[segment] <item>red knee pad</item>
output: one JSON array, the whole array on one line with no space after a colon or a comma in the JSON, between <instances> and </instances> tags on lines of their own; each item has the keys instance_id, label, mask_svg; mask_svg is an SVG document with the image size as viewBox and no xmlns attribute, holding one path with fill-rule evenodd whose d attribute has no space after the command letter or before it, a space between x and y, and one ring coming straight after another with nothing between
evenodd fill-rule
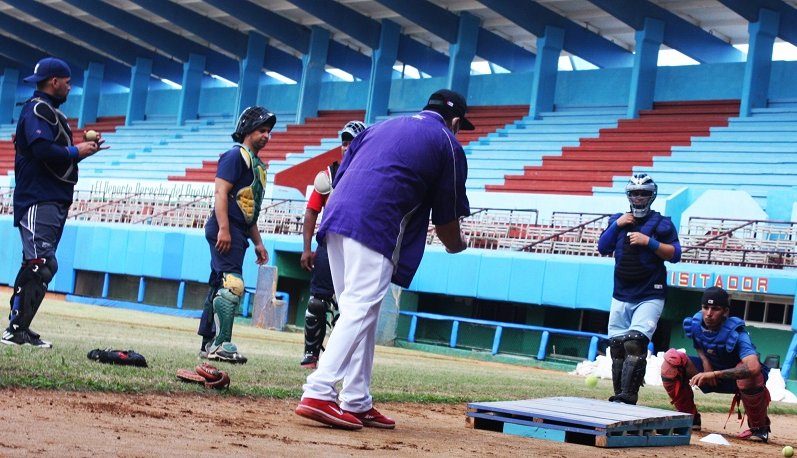
<instances>
[{"instance_id":1,"label":"red knee pad","mask_svg":"<svg viewBox=\"0 0 797 458\"><path fill-rule=\"evenodd\" d=\"M689 360L688 356L684 353L671 348L664 355L664 360L661 366L661 375L663 379L675 380L678 379L684 375L687 364Z\"/></svg>"},{"instance_id":2,"label":"red knee pad","mask_svg":"<svg viewBox=\"0 0 797 458\"><path fill-rule=\"evenodd\" d=\"M671 403L681 412L696 414L697 410L694 401L693 393L686 380L686 369L689 359L687 355L674 349L669 349L664 355L664 360L661 366L661 376L664 387L671 399Z\"/></svg>"}]
</instances>

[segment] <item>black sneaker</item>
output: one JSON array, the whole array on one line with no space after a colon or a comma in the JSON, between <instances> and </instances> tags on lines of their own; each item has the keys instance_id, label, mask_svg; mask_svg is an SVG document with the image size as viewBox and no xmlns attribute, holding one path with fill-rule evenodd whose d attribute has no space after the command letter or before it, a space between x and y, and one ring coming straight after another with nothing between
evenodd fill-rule
<instances>
[{"instance_id":1,"label":"black sneaker","mask_svg":"<svg viewBox=\"0 0 797 458\"><path fill-rule=\"evenodd\" d=\"M306 352L304 357L300 363L301 367L307 368L309 369L313 369L317 368L318 357L311 352Z\"/></svg>"},{"instance_id":2,"label":"black sneaker","mask_svg":"<svg viewBox=\"0 0 797 458\"><path fill-rule=\"evenodd\" d=\"M244 364L249 360L237 351L237 347L232 342L225 342L215 347L211 346L208 350L207 358L211 360L221 361L236 364Z\"/></svg>"},{"instance_id":3,"label":"black sneaker","mask_svg":"<svg viewBox=\"0 0 797 458\"><path fill-rule=\"evenodd\" d=\"M2 336L0 339L0 343L8 345L23 345L24 343L20 332L18 336L18 334L7 329L5 329L2 334Z\"/></svg>"},{"instance_id":4,"label":"black sneaker","mask_svg":"<svg viewBox=\"0 0 797 458\"><path fill-rule=\"evenodd\" d=\"M761 428L752 428L742 432L736 437L743 439L754 441L759 441L764 443L768 443L768 433L769 431L767 427Z\"/></svg>"},{"instance_id":5,"label":"black sneaker","mask_svg":"<svg viewBox=\"0 0 797 458\"><path fill-rule=\"evenodd\" d=\"M20 346L25 345L29 345L40 348L52 348L52 343L42 340L37 333L32 333L28 330L9 331L7 328L3 333L2 338L0 342L7 345L16 345Z\"/></svg>"},{"instance_id":6,"label":"black sneaker","mask_svg":"<svg viewBox=\"0 0 797 458\"><path fill-rule=\"evenodd\" d=\"M638 395L626 393L622 392L622 393L612 396L608 399L610 402L621 403L632 405L636 405L638 399Z\"/></svg>"},{"instance_id":7,"label":"black sneaker","mask_svg":"<svg viewBox=\"0 0 797 458\"><path fill-rule=\"evenodd\" d=\"M693 422L691 428L692 431L701 431L702 427L701 417L700 413L696 413L693 417Z\"/></svg>"}]
</instances>

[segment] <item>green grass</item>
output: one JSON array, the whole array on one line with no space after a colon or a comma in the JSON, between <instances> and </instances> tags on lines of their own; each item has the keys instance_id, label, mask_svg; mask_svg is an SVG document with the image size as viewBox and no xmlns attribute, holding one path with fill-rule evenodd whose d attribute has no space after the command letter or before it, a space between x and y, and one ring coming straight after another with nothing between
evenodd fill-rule
<instances>
[{"instance_id":1,"label":"green grass","mask_svg":"<svg viewBox=\"0 0 797 458\"><path fill-rule=\"evenodd\" d=\"M234 340L250 362L244 365L217 364L230 373L232 381L229 391L209 392L199 385L180 382L174 377L177 368L192 368L200 362L197 356L200 339L195 333L198 320L66 302L47 298L32 326L56 347L50 350L27 347L0 346L0 388L23 387L77 391L200 393L208 395L284 398L299 398L307 372L298 365L303 348L303 336L299 333L274 332L252 327L244 320L235 324ZM377 350L372 385L373 397L378 401L453 403L534 398L552 396L570 396L605 399L610 395L611 382L603 379L596 388L586 387L583 377L516 364L475 360L402 348L379 346ZM150 368L141 368L106 365L89 360L86 355L92 348L134 349L146 356ZM640 404L670 409L669 399L661 387L643 387ZM731 396L716 394L698 397L698 403L702 411L727 412ZM797 406L773 403L770 413L797 414ZM0 304L7 304L8 291L0 293Z\"/></svg>"}]
</instances>

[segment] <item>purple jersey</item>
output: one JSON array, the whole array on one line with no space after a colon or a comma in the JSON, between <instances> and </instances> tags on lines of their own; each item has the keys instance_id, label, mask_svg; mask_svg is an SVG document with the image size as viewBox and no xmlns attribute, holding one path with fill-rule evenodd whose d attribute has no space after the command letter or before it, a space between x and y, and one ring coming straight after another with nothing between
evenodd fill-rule
<instances>
[{"instance_id":1,"label":"purple jersey","mask_svg":"<svg viewBox=\"0 0 797 458\"><path fill-rule=\"evenodd\" d=\"M333 232L355 240L393 261L395 267L392 281L401 287L408 287L420 263L426 242L430 216L435 225L446 224L470 213L469 204L465 191L467 164L463 149L438 113L423 111L415 115L393 118L372 126L357 136L351 144L335 177L334 189L327 203L323 220L318 233L318 241L323 240L327 232Z\"/></svg>"}]
</instances>

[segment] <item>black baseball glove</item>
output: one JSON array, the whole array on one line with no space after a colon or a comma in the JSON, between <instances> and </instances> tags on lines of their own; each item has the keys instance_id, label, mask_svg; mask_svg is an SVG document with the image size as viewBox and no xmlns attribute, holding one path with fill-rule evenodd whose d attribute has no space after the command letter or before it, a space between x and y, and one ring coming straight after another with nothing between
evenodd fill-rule
<instances>
[{"instance_id":1,"label":"black baseball glove","mask_svg":"<svg viewBox=\"0 0 797 458\"><path fill-rule=\"evenodd\" d=\"M140 367L148 367L147 362L144 356L132 350L114 350L109 348L107 349L95 349L88 352L87 357L92 360L98 361L102 363L121 365L128 365Z\"/></svg>"}]
</instances>

